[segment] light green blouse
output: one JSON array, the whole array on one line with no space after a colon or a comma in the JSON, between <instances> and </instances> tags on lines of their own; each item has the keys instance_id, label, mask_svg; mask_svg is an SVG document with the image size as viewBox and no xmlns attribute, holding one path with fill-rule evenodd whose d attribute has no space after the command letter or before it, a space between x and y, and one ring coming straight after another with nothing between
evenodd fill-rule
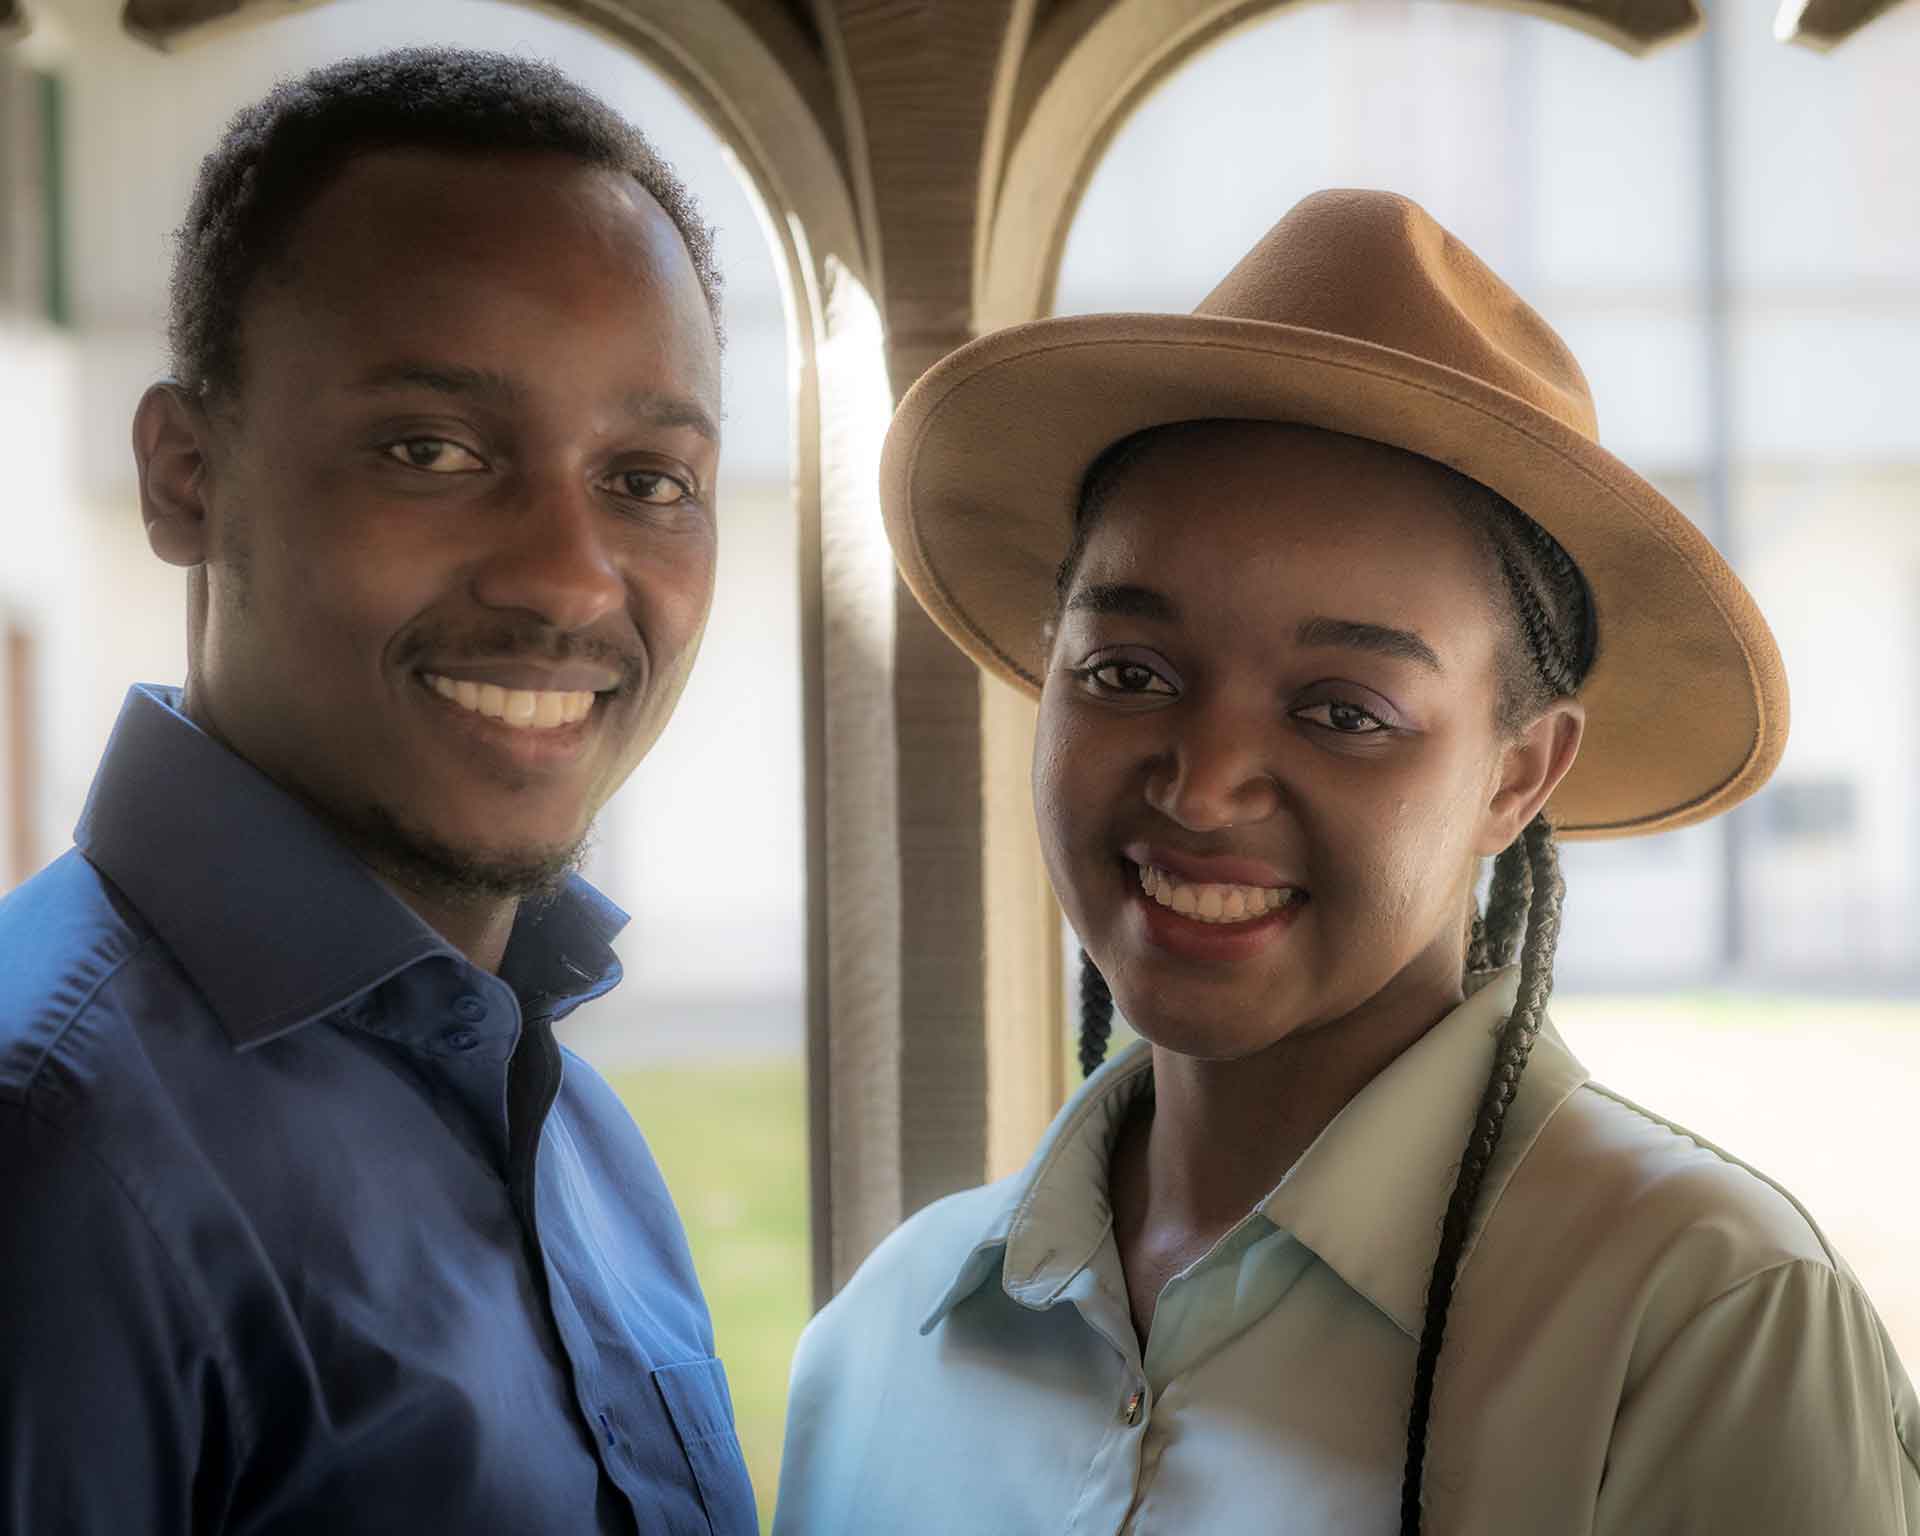
<instances>
[{"instance_id":1,"label":"light green blouse","mask_svg":"<svg viewBox=\"0 0 1920 1536\"><path fill-rule=\"evenodd\" d=\"M1396 1532L1408 1402L1427 1278L1451 1181L1518 978L1509 971L1468 999L1355 1097L1255 1212L1164 1288L1143 1357L1132 1327L1106 1198L1108 1152L1129 1101L1150 1086L1150 1054L1140 1045L1104 1067L1064 1108L1023 1174L931 1205L894 1232L807 1330L795 1358L777 1536L1105 1533L1163 1536ZM1540 1036L1483 1192L1441 1354L1425 1487L1428 1532L1920 1536L1920 1403L1859 1283L1792 1197L1742 1163L1593 1083L1549 1025Z\"/></svg>"}]
</instances>

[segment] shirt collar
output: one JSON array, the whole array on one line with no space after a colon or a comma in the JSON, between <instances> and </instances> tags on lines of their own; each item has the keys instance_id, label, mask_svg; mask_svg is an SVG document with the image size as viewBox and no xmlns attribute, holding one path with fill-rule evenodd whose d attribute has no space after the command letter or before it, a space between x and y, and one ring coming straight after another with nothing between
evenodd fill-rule
<instances>
[{"instance_id":1,"label":"shirt collar","mask_svg":"<svg viewBox=\"0 0 1920 1536\"><path fill-rule=\"evenodd\" d=\"M1437 1237L1465 1142L1491 1067L1493 1042L1517 998L1518 970L1509 969L1484 980L1469 997L1384 1069L1337 1115L1256 1211L1289 1232L1412 1338L1418 1338ZM1089 1262L1111 1226L1106 1165L1128 1105L1151 1084L1151 1050L1141 1041L1096 1073L1064 1108L921 1329L927 1333L998 1270L1007 1295L1030 1308L1051 1305ZM1589 1076L1549 1023L1544 1021L1479 1198L1461 1265L1463 1274L1487 1220L1518 1166L1554 1112Z\"/></svg>"},{"instance_id":2,"label":"shirt collar","mask_svg":"<svg viewBox=\"0 0 1920 1536\"><path fill-rule=\"evenodd\" d=\"M74 835L79 850L130 899L206 998L237 1050L258 1045L322 1016L429 956L463 957L372 875L322 819L184 716L178 690L139 684L129 691ZM525 1002L555 1016L614 986L621 972L609 944L626 916L582 880L572 876L555 898L522 909L500 972Z\"/></svg>"}]
</instances>

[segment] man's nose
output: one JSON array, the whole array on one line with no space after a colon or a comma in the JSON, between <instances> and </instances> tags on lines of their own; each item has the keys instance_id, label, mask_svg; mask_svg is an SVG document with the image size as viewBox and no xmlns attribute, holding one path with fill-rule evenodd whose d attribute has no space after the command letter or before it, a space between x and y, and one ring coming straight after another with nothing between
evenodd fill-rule
<instances>
[{"instance_id":1,"label":"man's nose","mask_svg":"<svg viewBox=\"0 0 1920 1536\"><path fill-rule=\"evenodd\" d=\"M610 526L612 516L594 487L574 476L556 472L522 480L497 524L497 540L473 579L474 596L485 607L526 611L562 633L582 631L627 602L627 587Z\"/></svg>"},{"instance_id":2,"label":"man's nose","mask_svg":"<svg viewBox=\"0 0 1920 1536\"><path fill-rule=\"evenodd\" d=\"M1268 752L1275 726L1270 707L1256 711L1221 700L1184 710L1163 752L1150 767L1145 795L1153 808L1186 830L1210 832L1264 821L1277 810L1281 793Z\"/></svg>"}]
</instances>

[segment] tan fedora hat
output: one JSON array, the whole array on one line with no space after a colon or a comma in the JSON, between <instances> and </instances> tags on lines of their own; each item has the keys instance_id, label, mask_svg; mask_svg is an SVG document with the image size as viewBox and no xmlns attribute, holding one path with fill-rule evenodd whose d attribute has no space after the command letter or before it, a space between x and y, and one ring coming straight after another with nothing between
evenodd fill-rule
<instances>
[{"instance_id":1,"label":"tan fedora hat","mask_svg":"<svg viewBox=\"0 0 1920 1536\"><path fill-rule=\"evenodd\" d=\"M1788 731L1788 690L1778 647L1750 595L1706 538L1652 486L1599 446L1589 385L1566 345L1506 284L1414 202L1378 191L1325 191L1291 210L1191 315L1117 314L1042 320L984 336L943 359L906 394L888 431L880 475L885 525L905 581L937 624L987 671L1034 693L1045 668L1044 632L1083 474L1106 446L1143 427L1209 417L1308 424L1393 445L1448 465L1506 497L1552 533L1579 564L1595 597L1599 654L1580 693L1589 717L1582 753L1548 808L1563 836L1625 836L1692 824L1726 809L1760 788L1780 759Z\"/></svg>"}]
</instances>

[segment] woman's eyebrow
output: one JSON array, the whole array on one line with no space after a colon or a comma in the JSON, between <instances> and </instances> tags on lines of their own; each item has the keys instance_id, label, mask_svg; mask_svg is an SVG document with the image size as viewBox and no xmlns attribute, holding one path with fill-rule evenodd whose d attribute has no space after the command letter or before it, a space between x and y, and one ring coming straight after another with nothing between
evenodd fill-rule
<instances>
[{"instance_id":1,"label":"woman's eyebrow","mask_svg":"<svg viewBox=\"0 0 1920 1536\"><path fill-rule=\"evenodd\" d=\"M1296 642L1303 647L1344 647L1416 662L1435 672L1445 671L1434 649L1416 632L1368 622L1317 616L1303 621L1296 630Z\"/></svg>"},{"instance_id":2,"label":"woman's eyebrow","mask_svg":"<svg viewBox=\"0 0 1920 1536\"><path fill-rule=\"evenodd\" d=\"M1170 623L1179 623L1180 610L1170 597L1154 589L1130 583L1097 583L1080 588L1067 603L1067 610L1126 617L1144 618Z\"/></svg>"}]
</instances>

